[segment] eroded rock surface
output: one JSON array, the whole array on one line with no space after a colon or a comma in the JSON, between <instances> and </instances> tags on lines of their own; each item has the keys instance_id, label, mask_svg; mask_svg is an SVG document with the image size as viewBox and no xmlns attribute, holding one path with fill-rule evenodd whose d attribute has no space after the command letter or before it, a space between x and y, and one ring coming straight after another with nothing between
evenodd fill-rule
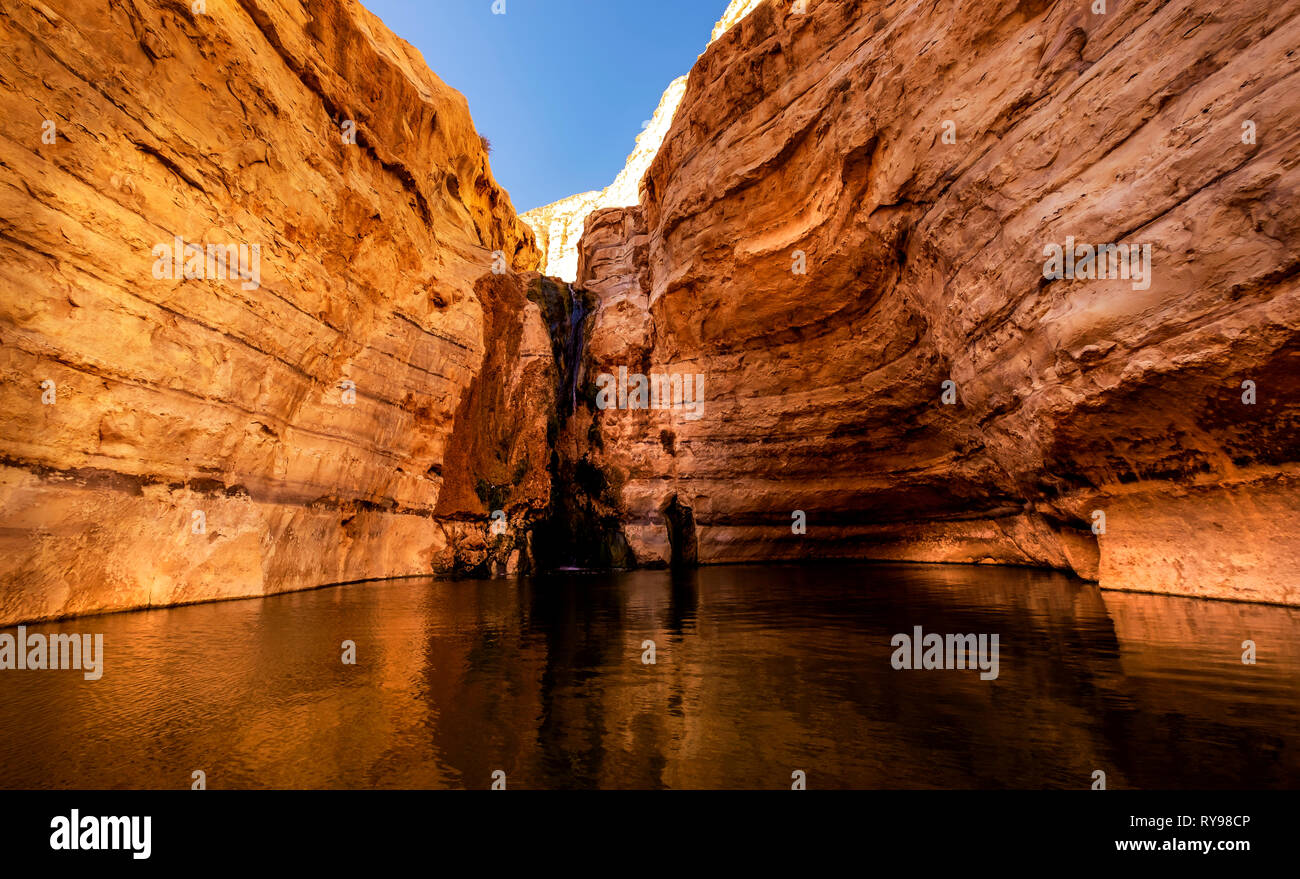
<instances>
[{"instance_id":1,"label":"eroded rock surface","mask_svg":"<svg viewBox=\"0 0 1300 879\"><path fill-rule=\"evenodd\" d=\"M1112 3L1106 15L1075 2L940 3L810 0L800 15L787 0L768 0L714 42L693 68L672 125L642 184L641 206L592 214L581 244L578 285L600 294L591 331L589 377L615 372L705 375L704 411L597 409L591 457L612 485L638 562L665 563L675 539L692 541L702 562L830 556L1045 565L1072 571L1112 588L1300 604L1300 495L1297 491L1300 329L1300 168L1300 3L1253 0L1226 7L1202 1ZM1045 278L1048 245L1151 244L1151 279Z\"/></svg>"},{"instance_id":2,"label":"eroded rock surface","mask_svg":"<svg viewBox=\"0 0 1300 879\"><path fill-rule=\"evenodd\" d=\"M420 55L353 0L210 2L200 15L187 3L141 0L120 3L4 0L0 36L5 46L0 103L6 134L0 148L0 622L272 592L364 578L519 566L527 556L517 527L549 500L546 427L556 385L549 336L527 286L540 253L492 175L463 97L432 75ZM172 247L183 244L249 246L246 277L217 278L199 258L193 277L160 277L157 246ZM487 515L499 507L512 521L508 535L491 534Z\"/></svg>"}]
</instances>

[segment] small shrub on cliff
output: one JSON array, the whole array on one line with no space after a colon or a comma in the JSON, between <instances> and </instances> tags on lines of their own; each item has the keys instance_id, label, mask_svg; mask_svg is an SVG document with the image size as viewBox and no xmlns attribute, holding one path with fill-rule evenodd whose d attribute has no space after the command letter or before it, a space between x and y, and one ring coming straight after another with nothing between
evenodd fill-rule
<instances>
[{"instance_id":1,"label":"small shrub on cliff","mask_svg":"<svg viewBox=\"0 0 1300 879\"><path fill-rule=\"evenodd\" d=\"M476 494L488 510L503 509L509 497L509 487L492 483L480 476L476 481L475 486Z\"/></svg>"}]
</instances>

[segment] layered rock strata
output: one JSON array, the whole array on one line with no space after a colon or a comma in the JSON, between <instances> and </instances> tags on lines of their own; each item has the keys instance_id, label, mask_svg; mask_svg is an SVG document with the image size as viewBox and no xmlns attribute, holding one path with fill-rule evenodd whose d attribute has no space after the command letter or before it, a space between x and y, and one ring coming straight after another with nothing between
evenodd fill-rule
<instances>
[{"instance_id":1,"label":"layered rock strata","mask_svg":"<svg viewBox=\"0 0 1300 879\"><path fill-rule=\"evenodd\" d=\"M669 132L643 180L640 206L593 213L581 242L578 285L597 294L587 374L704 375L703 409L593 408L596 439L587 455L609 483L638 563L666 563L676 541L690 541L702 562L833 557L1041 565L1069 570L1109 588L1300 604L1297 394L1300 389L1300 134L1292 123L1300 104L1300 2L1244 2L1227 11L1204 1L1113 3L1104 15L1076 2L885 4L863 0L768 0L714 42L695 65ZM1135 261L1121 278L1117 250L1106 251L1107 278L1086 266L1084 245L1124 245ZM1080 259L1079 272L1052 267L1053 246Z\"/></svg>"},{"instance_id":2,"label":"layered rock strata","mask_svg":"<svg viewBox=\"0 0 1300 879\"><path fill-rule=\"evenodd\" d=\"M493 177L463 97L432 75L420 55L353 0L208 0L205 12L165 0L2 2L0 20L6 58L0 76L0 168L0 623L272 592L375 577L525 565L523 526L550 499L546 427L553 405L556 371L541 308L527 296L540 253ZM510 523L504 535L489 531L489 515L499 508Z\"/></svg>"}]
</instances>

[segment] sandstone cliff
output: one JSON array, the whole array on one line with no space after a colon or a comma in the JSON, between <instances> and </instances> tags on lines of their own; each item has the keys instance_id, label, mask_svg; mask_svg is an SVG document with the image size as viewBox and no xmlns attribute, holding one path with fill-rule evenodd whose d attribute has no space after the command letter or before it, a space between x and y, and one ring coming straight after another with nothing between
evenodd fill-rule
<instances>
[{"instance_id":1,"label":"sandstone cliff","mask_svg":"<svg viewBox=\"0 0 1300 879\"><path fill-rule=\"evenodd\" d=\"M432 75L420 55L353 0L207 0L205 13L169 0L4 2L0 2L0 114L6 120L0 162L0 622L265 593L357 579L521 564L520 525L549 499L546 431L555 385L550 338L528 286L540 254L493 177L463 97ZM512 519L507 535L489 533L487 515L499 507Z\"/></svg>"},{"instance_id":2,"label":"sandstone cliff","mask_svg":"<svg viewBox=\"0 0 1300 879\"><path fill-rule=\"evenodd\" d=\"M1300 2L1112 2L1104 15L1077 1L881 3L870 0L768 0L714 42L694 66L670 129L643 181L641 205L593 214L581 243L578 284L597 294L586 380L616 372L704 375L702 417L680 410L595 409L587 466L602 473L632 553L640 563L661 563L687 546L701 561L841 557L1047 565L1072 571L1112 588L1300 604L1300 495L1297 490L1300 371L1300 167ZM1050 246L1071 241L1152 246L1147 278L1048 277Z\"/></svg>"},{"instance_id":3,"label":"sandstone cliff","mask_svg":"<svg viewBox=\"0 0 1300 879\"><path fill-rule=\"evenodd\" d=\"M547 275L571 282L577 277L578 247L586 219L592 212L605 208L637 205L639 198L639 184L663 142L685 91L687 76L682 75L670 83L663 93L657 107L641 133L637 135L634 149L614 181L603 190L580 193L524 213L520 218L534 230L542 256L542 271ZM710 44L750 13L762 0L732 0L711 32Z\"/></svg>"}]
</instances>

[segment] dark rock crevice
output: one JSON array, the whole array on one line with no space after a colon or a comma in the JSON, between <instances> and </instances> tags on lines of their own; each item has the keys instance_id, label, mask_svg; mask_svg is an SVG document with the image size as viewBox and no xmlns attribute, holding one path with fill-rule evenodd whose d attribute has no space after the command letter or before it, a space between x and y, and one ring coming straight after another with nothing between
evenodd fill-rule
<instances>
[{"instance_id":1,"label":"dark rock crevice","mask_svg":"<svg viewBox=\"0 0 1300 879\"><path fill-rule=\"evenodd\" d=\"M629 568L635 561L624 538L616 488L598 462L599 431L595 429L595 399L585 378L588 371L586 343L594 311L594 295L550 277L541 277L530 287L529 298L539 305L550 334L555 365L555 405L547 430L551 492L547 513L532 527L533 560L540 571L567 568Z\"/></svg>"}]
</instances>

